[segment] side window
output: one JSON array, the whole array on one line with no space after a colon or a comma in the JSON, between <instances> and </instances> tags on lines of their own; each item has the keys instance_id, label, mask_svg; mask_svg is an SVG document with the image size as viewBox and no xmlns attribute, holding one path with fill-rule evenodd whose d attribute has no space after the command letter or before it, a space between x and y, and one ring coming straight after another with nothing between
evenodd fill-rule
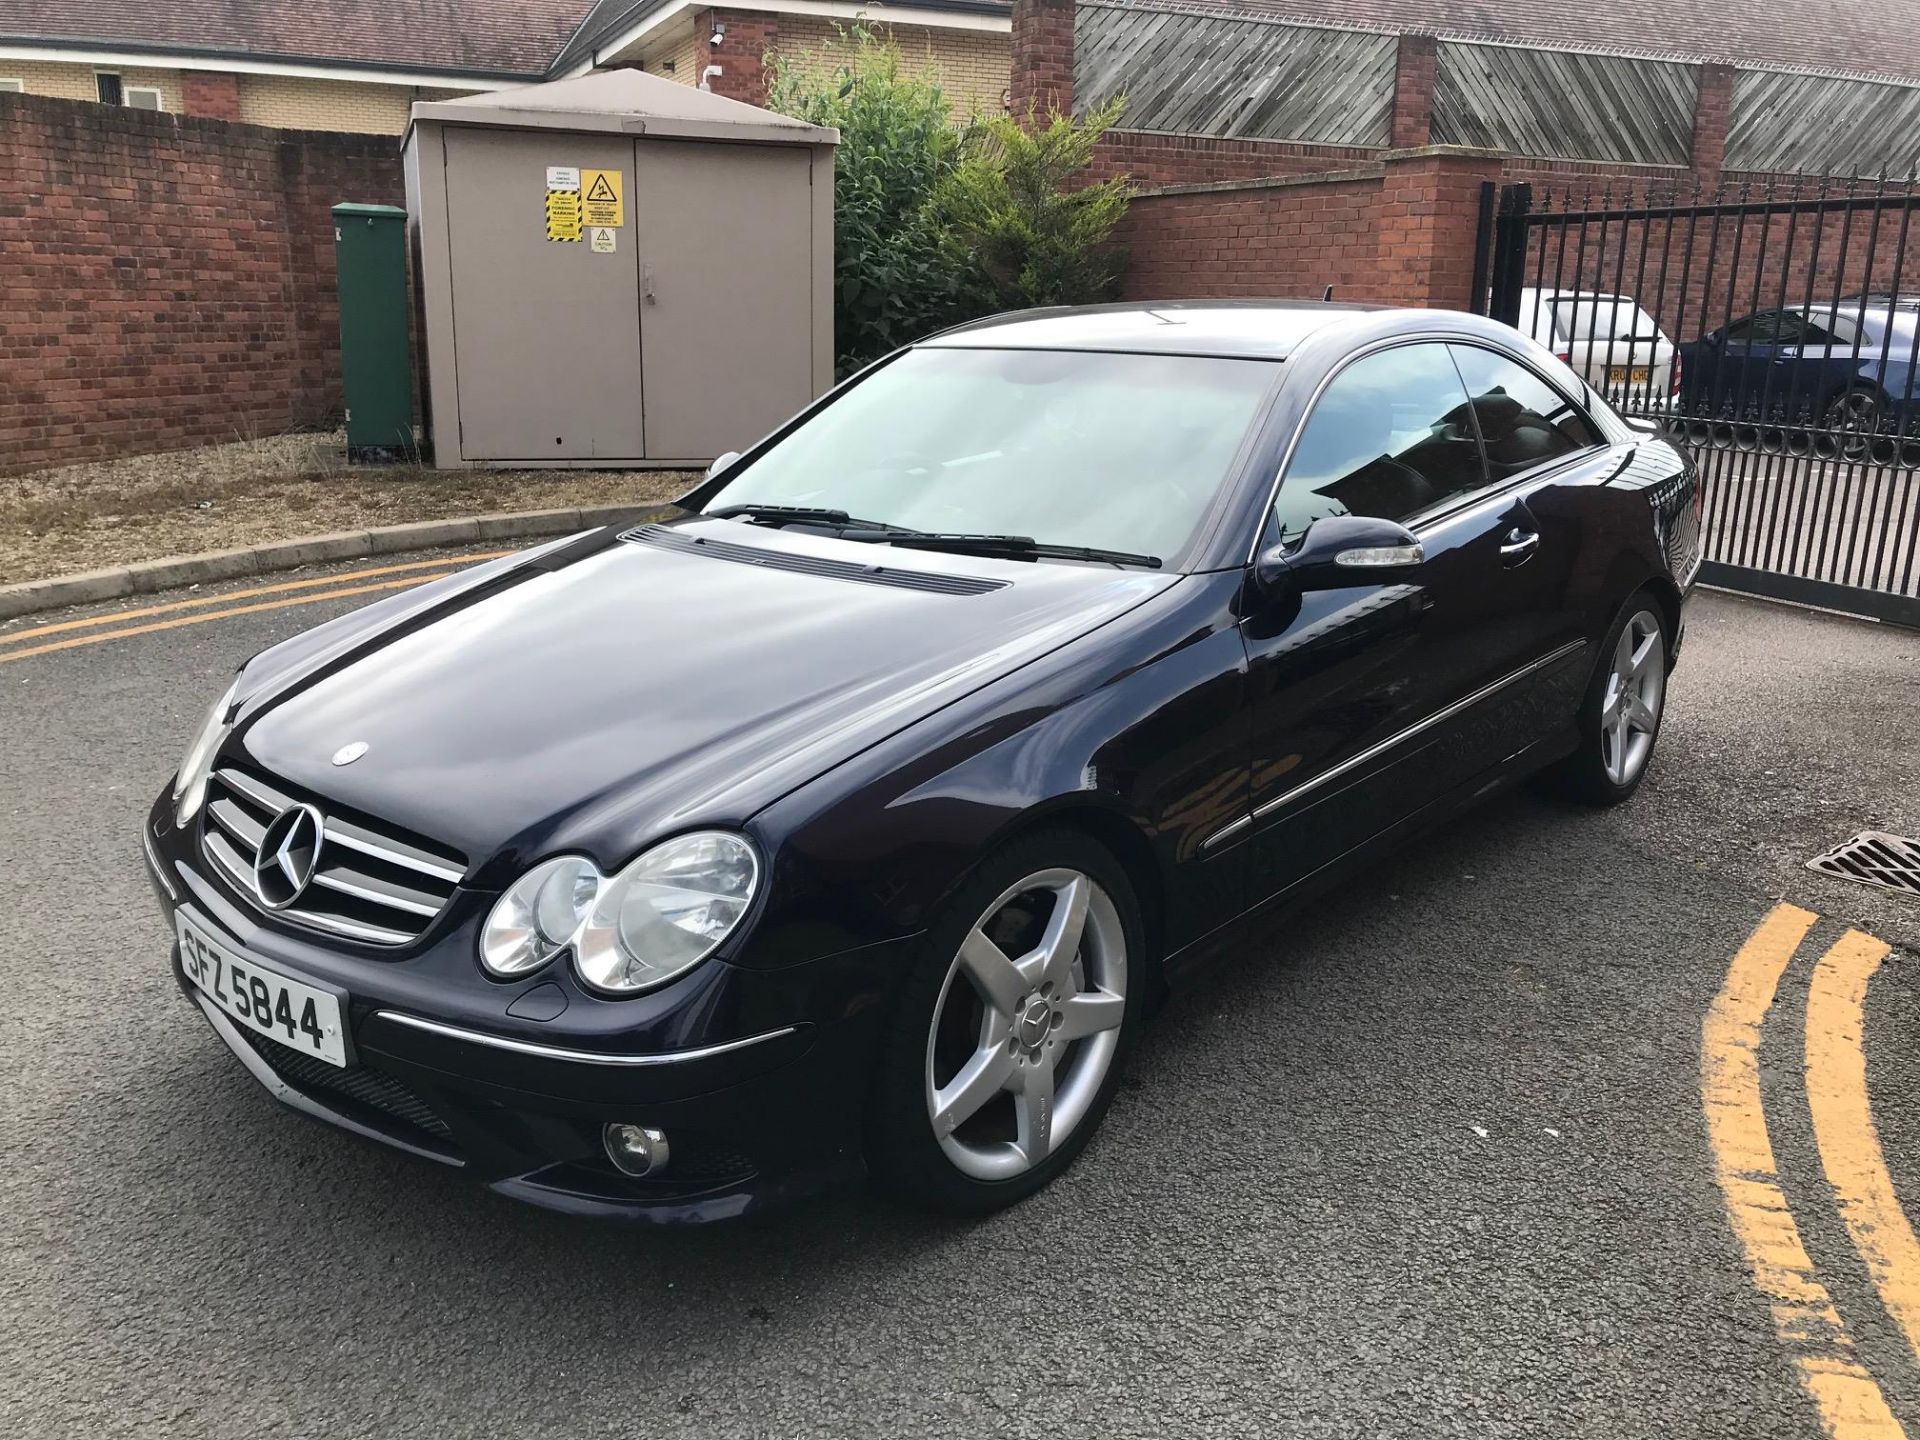
<instances>
[{"instance_id":1,"label":"side window","mask_svg":"<svg viewBox=\"0 0 1920 1440\"><path fill-rule=\"evenodd\" d=\"M1487 469L1497 483L1527 470L1603 443L1582 412L1550 385L1525 366L1498 353L1473 346L1453 346L1486 451Z\"/></svg>"},{"instance_id":2,"label":"side window","mask_svg":"<svg viewBox=\"0 0 1920 1440\"><path fill-rule=\"evenodd\" d=\"M1763 312L1731 323L1724 332L1726 342L1746 344L1771 344L1777 336L1780 318L1777 312Z\"/></svg>"},{"instance_id":3,"label":"side window","mask_svg":"<svg viewBox=\"0 0 1920 1440\"><path fill-rule=\"evenodd\" d=\"M1283 543L1294 544L1316 518L1350 514L1402 521L1456 494L1480 488L1487 483L1467 411L1467 396L1445 346L1433 343L1403 346L1369 355L1341 371L1320 395L1298 441L1276 499L1273 520Z\"/></svg>"}]
</instances>

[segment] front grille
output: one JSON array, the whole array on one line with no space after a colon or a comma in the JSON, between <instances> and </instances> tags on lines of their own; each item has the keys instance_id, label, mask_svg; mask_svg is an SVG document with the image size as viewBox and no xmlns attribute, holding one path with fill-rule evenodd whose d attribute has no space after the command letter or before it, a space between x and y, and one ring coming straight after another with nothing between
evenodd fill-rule
<instances>
[{"instance_id":1,"label":"front grille","mask_svg":"<svg viewBox=\"0 0 1920 1440\"><path fill-rule=\"evenodd\" d=\"M1829 875L1910 895L1920 895L1920 841L1881 832L1867 831L1808 862L1809 868Z\"/></svg>"},{"instance_id":2,"label":"front grille","mask_svg":"<svg viewBox=\"0 0 1920 1440\"><path fill-rule=\"evenodd\" d=\"M450 1128L402 1082L374 1068L363 1065L342 1069L293 1049L244 1025L234 1027L284 1081L305 1091L323 1091L403 1122L444 1142L452 1139Z\"/></svg>"},{"instance_id":3,"label":"front grille","mask_svg":"<svg viewBox=\"0 0 1920 1440\"><path fill-rule=\"evenodd\" d=\"M421 936L446 907L467 868L463 857L420 841L323 813L315 872L305 889L288 907L261 907L303 926L369 944L388 946L405 945ZM261 905L254 873L259 847L268 826L281 812L304 801L251 772L229 767L216 770L210 779L201 844L209 860L244 898Z\"/></svg>"}]
</instances>

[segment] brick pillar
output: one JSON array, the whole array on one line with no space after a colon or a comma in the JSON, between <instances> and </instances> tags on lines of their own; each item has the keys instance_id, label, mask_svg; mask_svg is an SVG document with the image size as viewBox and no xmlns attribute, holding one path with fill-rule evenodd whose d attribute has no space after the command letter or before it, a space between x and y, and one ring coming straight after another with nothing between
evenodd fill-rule
<instances>
[{"instance_id":1,"label":"brick pillar","mask_svg":"<svg viewBox=\"0 0 1920 1440\"><path fill-rule=\"evenodd\" d=\"M1727 140L1730 127L1735 72L1733 67L1722 64L1703 64L1699 69L1692 142L1692 164L1696 179L1702 186L1710 187L1718 183L1723 167Z\"/></svg>"},{"instance_id":2,"label":"brick pillar","mask_svg":"<svg viewBox=\"0 0 1920 1440\"><path fill-rule=\"evenodd\" d=\"M241 118L238 76L227 72L210 72L189 70L182 73L183 108L186 115L238 122Z\"/></svg>"},{"instance_id":3,"label":"brick pillar","mask_svg":"<svg viewBox=\"0 0 1920 1440\"><path fill-rule=\"evenodd\" d=\"M713 93L761 107L766 103L771 76L763 60L777 45L779 33L778 14L744 10L718 9L696 12L693 72L689 82L708 88ZM719 66L721 73L703 81L709 66ZM711 43L715 33L723 33L719 44Z\"/></svg>"},{"instance_id":4,"label":"brick pillar","mask_svg":"<svg viewBox=\"0 0 1920 1440\"><path fill-rule=\"evenodd\" d=\"M1435 37L1416 34L1401 34L1398 41L1391 135L1391 145L1397 149L1422 147L1430 144L1437 47Z\"/></svg>"},{"instance_id":5,"label":"brick pillar","mask_svg":"<svg viewBox=\"0 0 1920 1440\"><path fill-rule=\"evenodd\" d=\"M1075 0L1013 0L1012 11L1010 111L1023 121L1030 111L1042 123L1052 114L1071 115L1074 103L1075 55Z\"/></svg>"},{"instance_id":6,"label":"brick pillar","mask_svg":"<svg viewBox=\"0 0 1920 1440\"><path fill-rule=\"evenodd\" d=\"M1381 300L1394 304L1460 309L1469 305L1482 183L1500 179L1506 157L1499 151L1452 146L1428 146L1385 154L1378 235Z\"/></svg>"}]
</instances>

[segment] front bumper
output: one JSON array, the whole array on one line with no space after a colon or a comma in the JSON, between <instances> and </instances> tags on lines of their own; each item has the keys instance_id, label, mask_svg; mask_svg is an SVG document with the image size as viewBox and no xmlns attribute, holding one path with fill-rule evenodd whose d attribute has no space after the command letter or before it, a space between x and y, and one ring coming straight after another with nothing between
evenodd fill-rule
<instances>
[{"instance_id":1,"label":"front bumper","mask_svg":"<svg viewBox=\"0 0 1920 1440\"><path fill-rule=\"evenodd\" d=\"M470 928L455 927L416 955L401 959L356 957L326 943L269 928L201 871L169 820L146 827L148 871L170 923L178 909L226 943L293 977L347 991L352 1065L344 1071L282 1044L225 1015L183 973L176 944L171 965L181 990L254 1079L290 1109L467 1174L501 1194L576 1215L670 1224L725 1219L855 1179L863 1172L861 1119L875 1041L905 939L770 972L710 961L657 1003L575 1001L548 1021L517 1020L505 1011L554 976L503 987L478 975ZM607 1123L640 1124L667 1132L672 1153L666 1166L643 1179L626 1176L607 1159L600 1137ZM447 1004L426 1004L422 972L464 975L464 983L441 982ZM620 1033L622 1006L633 1027Z\"/></svg>"}]
</instances>

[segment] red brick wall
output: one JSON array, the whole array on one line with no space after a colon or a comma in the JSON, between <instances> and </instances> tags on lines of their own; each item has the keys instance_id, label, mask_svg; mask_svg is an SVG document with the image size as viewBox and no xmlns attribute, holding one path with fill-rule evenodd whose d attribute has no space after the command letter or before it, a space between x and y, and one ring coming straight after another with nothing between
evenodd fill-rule
<instances>
[{"instance_id":1,"label":"red brick wall","mask_svg":"<svg viewBox=\"0 0 1920 1440\"><path fill-rule=\"evenodd\" d=\"M1049 113L1071 114L1073 109L1075 52L1075 0L1012 0L1012 51L1009 102L1011 113L1022 118L1031 110L1036 118L1044 120Z\"/></svg>"},{"instance_id":2,"label":"red brick wall","mask_svg":"<svg viewBox=\"0 0 1920 1440\"><path fill-rule=\"evenodd\" d=\"M1129 252L1126 294L1133 299L1318 297L1332 283L1342 298L1363 298L1379 290L1378 251L1375 239L1382 183L1379 166L1339 176L1304 177L1272 182L1238 182L1137 196L1116 238Z\"/></svg>"},{"instance_id":3,"label":"red brick wall","mask_svg":"<svg viewBox=\"0 0 1920 1440\"><path fill-rule=\"evenodd\" d=\"M39 97L0 95L0 467L13 469L168 449L319 424L337 418L341 405L331 204L348 200L404 204L398 147L391 137L291 132Z\"/></svg>"},{"instance_id":4,"label":"red brick wall","mask_svg":"<svg viewBox=\"0 0 1920 1440\"><path fill-rule=\"evenodd\" d=\"M1384 161L1326 174L1165 189L1136 197L1117 238L1129 251L1128 298L1317 297L1332 283L1339 299L1459 307L1468 302L1481 182L1497 177L1500 161L1487 153L1430 148L1389 154Z\"/></svg>"},{"instance_id":5,"label":"red brick wall","mask_svg":"<svg viewBox=\"0 0 1920 1440\"><path fill-rule=\"evenodd\" d=\"M183 107L186 115L233 121L241 119L240 94L237 74L222 72L185 71L182 76Z\"/></svg>"},{"instance_id":6,"label":"red brick wall","mask_svg":"<svg viewBox=\"0 0 1920 1440\"><path fill-rule=\"evenodd\" d=\"M1096 149L1092 170L1093 179L1105 179L1124 175L1145 186L1206 183L1320 173L1378 161L1380 152L1360 148L1147 133L1118 130L1107 133Z\"/></svg>"},{"instance_id":7,"label":"red brick wall","mask_svg":"<svg viewBox=\"0 0 1920 1440\"><path fill-rule=\"evenodd\" d=\"M779 17L775 13L728 9L703 11L696 14L693 82L699 84L709 65L718 65L723 72L706 83L712 93L755 105L765 105L772 76L762 61L775 49L779 34ZM720 44L711 43L717 25L725 28Z\"/></svg>"},{"instance_id":8,"label":"red brick wall","mask_svg":"<svg viewBox=\"0 0 1920 1440\"><path fill-rule=\"evenodd\" d=\"M1398 37L1394 101L1391 126L1391 143L1396 148L1410 148L1428 145L1431 140L1432 113L1437 61L1437 41L1431 36L1404 34Z\"/></svg>"},{"instance_id":9,"label":"red brick wall","mask_svg":"<svg viewBox=\"0 0 1920 1440\"><path fill-rule=\"evenodd\" d=\"M1733 67L1722 64L1707 64L1699 68L1691 155L1695 173L1705 184L1717 180L1722 169L1731 120L1735 73Z\"/></svg>"}]
</instances>

